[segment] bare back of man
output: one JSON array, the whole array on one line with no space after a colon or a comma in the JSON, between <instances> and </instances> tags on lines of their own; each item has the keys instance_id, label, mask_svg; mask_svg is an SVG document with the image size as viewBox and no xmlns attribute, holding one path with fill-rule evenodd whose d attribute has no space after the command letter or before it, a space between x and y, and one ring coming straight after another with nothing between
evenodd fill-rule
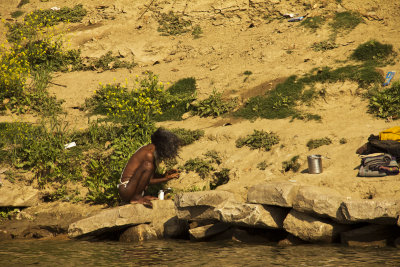
<instances>
[{"instance_id":1,"label":"bare back of man","mask_svg":"<svg viewBox=\"0 0 400 267\"><path fill-rule=\"evenodd\" d=\"M119 187L119 193L122 200L127 202L134 203L140 203L145 205L152 206L150 200L158 198L147 196L143 196L144 191L154 177L155 169L155 156L154 158L155 147L152 143L141 148L132 155L127 164L121 176L121 184Z\"/></svg>"},{"instance_id":2,"label":"bare back of man","mask_svg":"<svg viewBox=\"0 0 400 267\"><path fill-rule=\"evenodd\" d=\"M152 206L151 200L159 199L157 197L149 196L144 196L144 192L149 184L156 184L168 181L174 178L178 178L179 174L176 170L172 170L172 172L168 172L164 177L159 178L155 178L155 168L156 170L155 154L156 148L154 144L148 144L137 150L130 158L121 176L121 183L118 188L122 200L126 202L143 204L147 206Z\"/></svg>"}]
</instances>

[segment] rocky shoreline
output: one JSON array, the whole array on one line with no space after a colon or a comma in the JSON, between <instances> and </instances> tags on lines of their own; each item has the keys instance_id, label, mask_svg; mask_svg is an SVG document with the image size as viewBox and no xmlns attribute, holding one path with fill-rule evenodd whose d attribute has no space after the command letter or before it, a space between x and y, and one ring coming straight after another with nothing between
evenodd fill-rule
<instances>
[{"instance_id":1,"label":"rocky shoreline","mask_svg":"<svg viewBox=\"0 0 400 267\"><path fill-rule=\"evenodd\" d=\"M14 219L0 224L0 240L24 238L51 238L68 234L68 238L93 240L108 239L130 242L167 238L186 238L195 241L202 241L228 239L244 242L277 242L281 245L292 245L306 243L340 243L351 246L400 246L400 200L388 199L353 199L342 195L335 190L321 187L301 185L290 181L255 185L248 190L247 201L243 202L233 193L219 190L184 193L176 195L175 200L155 200L151 209L139 204L133 204L110 208L95 206L85 207L67 203L47 203L47 209L41 205L28 208L17 214Z\"/></svg>"}]
</instances>

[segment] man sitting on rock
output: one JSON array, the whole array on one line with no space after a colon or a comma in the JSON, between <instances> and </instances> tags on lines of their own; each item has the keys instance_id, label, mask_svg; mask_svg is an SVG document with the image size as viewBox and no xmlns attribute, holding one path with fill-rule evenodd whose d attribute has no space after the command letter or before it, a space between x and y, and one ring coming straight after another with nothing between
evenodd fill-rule
<instances>
[{"instance_id":1,"label":"man sitting on rock","mask_svg":"<svg viewBox=\"0 0 400 267\"><path fill-rule=\"evenodd\" d=\"M151 196L144 196L144 191L149 184L156 184L168 181L174 178L178 178L179 174L177 170L172 170L166 173L165 177L157 178L155 176L155 172L161 160L174 158L177 156L180 145L180 139L174 134L162 128L160 128L151 135L151 143L140 147L129 159L122 173L118 187L120 197L124 202L137 203L152 207L151 201L158 198Z\"/></svg>"}]
</instances>

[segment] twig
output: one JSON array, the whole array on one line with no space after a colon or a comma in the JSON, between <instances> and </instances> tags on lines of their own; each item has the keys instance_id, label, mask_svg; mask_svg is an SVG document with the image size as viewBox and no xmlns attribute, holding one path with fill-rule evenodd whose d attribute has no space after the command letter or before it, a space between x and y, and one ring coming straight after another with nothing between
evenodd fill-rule
<instances>
[{"instance_id":1,"label":"twig","mask_svg":"<svg viewBox=\"0 0 400 267\"><path fill-rule=\"evenodd\" d=\"M139 17L137 20L138 21L142 18L145 13L149 10L155 0L151 0L151 1L145 10Z\"/></svg>"},{"instance_id":2,"label":"twig","mask_svg":"<svg viewBox=\"0 0 400 267\"><path fill-rule=\"evenodd\" d=\"M56 83L50 81L49 83L54 85L63 87L67 87L68 86Z\"/></svg>"}]
</instances>

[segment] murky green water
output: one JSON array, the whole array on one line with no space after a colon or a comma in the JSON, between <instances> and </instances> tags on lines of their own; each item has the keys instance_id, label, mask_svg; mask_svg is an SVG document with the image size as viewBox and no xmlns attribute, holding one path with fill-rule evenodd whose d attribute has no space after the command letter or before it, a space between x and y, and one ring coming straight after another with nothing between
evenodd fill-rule
<instances>
[{"instance_id":1,"label":"murky green water","mask_svg":"<svg viewBox=\"0 0 400 267\"><path fill-rule=\"evenodd\" d=\"M227 266L364 266L400 266L400 250L395 248L354 248L342 246L331 246L306 245L287 247L279 247L274 245L258 244L246 244L234 242L197 242L170 240L164 241L149 241L142 243L100 242L68 241L19 241L0 242L0 266L130 266L216 266L220 267Z\"/></svg>"}]
</instances>

